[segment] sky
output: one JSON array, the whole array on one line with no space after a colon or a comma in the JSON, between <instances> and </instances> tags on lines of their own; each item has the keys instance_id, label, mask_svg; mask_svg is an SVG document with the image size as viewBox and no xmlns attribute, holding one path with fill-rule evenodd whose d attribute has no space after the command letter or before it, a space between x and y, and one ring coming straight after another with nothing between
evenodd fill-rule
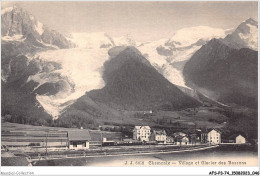
<instances>
[{"instance_id":1,"label":"sky","mask_svg":"<svg viewBox=\"0 0 260 176\"><path fill-rule=\"evenodd\" d=\"M112 2L64 2L59 1L53 2L35 1L33 2L15 2L18 5L25 9L43 23L51 28L63 33L82 32L105 32L114 37L118 37L123 35L130 34L135 40L142 41L157 40L163 38L169 38L173 35L175 31L184 28L198 26L208 26L217 28L228 29L237 27L241 22L249 18L257 19L258 14L257 10L258 8L257 1L253 2L244 2L240 1L234 2L176 2L171 2L167 1L161 2L120 2L116 1ZM11 6L14 2L2 2L2 8Z\"/></svg>"}]
</instances>

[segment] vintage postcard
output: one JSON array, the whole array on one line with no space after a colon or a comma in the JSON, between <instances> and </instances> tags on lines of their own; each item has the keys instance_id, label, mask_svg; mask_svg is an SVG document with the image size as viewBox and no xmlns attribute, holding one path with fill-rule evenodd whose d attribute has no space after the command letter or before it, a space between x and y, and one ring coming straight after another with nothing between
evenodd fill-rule
<instances>
[{"instance_id":1,"label":"vintage postcard","mask_svg":"<svg viewBox=\"0 0 260 176\"><path fill-rule=\"evenodd\" d=\"M153 167L160 169L167 168L171 169L182 168L182 174L188 174L185 168L222 167L221 171L211 170L205 174L214 175L259 175L259 170L249 170L247 166L258 167L258 1L249 1L143 1L1 1L1 158L2 174L13 175L37 175L41 173L12 172L5 166L33 166L42 169L41 174L49 171L43 166L68 166L73 170L75 166L87 166L82 168L87 169L91 166L102 167L119 166L125 168L142 168L146 170ZM58 173L65 174L66 167ZM227 170L232 167L240 169Z\"/></svg>"}]
</instances>

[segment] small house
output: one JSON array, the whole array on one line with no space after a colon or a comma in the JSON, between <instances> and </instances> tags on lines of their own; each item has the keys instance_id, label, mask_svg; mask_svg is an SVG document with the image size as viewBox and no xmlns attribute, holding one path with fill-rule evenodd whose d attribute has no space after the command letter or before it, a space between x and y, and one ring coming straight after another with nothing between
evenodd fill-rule
<instances>
[{"instance_id":1,"label":"small house","mask_svg":"<svg viewBox=\"0 0 260 176\"><path fill-rule=\"evenodd\" d=\"M151 138L152 140L157 142L159 144L166 144L167 136L165 130L154 130L151 136Z\"/></svg>"},{"instance_id":2,"label":"small house","mask_svg":"<svg viewBox=\"0 0 260 176\"><path fill-rule=\"evenodd\" d=\"M245 144L246 142L245 136L244 138L242 135L239 135L235 138L236 144Z\"/></svg>"},{"instance_id":3,"label":"small house","mask_svg":"<svg viewBox=\"0 0 260 176\"><path fill-rule=\"evenodd\" d=\"M170 136L166 136L166 143L174 143L174 138Z\"/></svg>"},{"instance_id":4,"label":"small house","mask_svg":"<svg viewBox=\"0 0 260 176\"><path fill-rule=\"evenodd\" d=\"M240 135L236 134L234 134L230 136L224 139L226 140L223 140L223 143L230 143L241 144L245 144L246 142L245 136L244 138L243 136L239 134Z\"/></svg>"},{"instance_id":5,"label":"small house","mask_svg":"<svg viewBox=\"0 0 260 176\"><path fill-rule=\"evenodd\" d=\"M185 136L184 136L181 141L182 145L187 145L189 142L189 138Z\"/></svg>"},{"instance_id":6,"label":"small house","mask_svg":"<svg viewBox=\"0 0 260 176\"><path fill-rule=\"evenodd\" d=\"M91 138L88 130L79 130L75 131L69 131L68 133L69 149L74 150L82 150L89 149L89 142Z\"/></svg>"}]
</instances>

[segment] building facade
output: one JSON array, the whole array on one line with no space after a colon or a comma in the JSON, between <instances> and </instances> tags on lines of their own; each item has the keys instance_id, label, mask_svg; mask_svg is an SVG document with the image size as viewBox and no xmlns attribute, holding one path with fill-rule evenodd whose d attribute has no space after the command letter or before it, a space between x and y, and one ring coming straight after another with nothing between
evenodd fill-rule
<instances>
[{"instance_id":1,"label":"building facade","mask_svg":"<svg viewBox=\"0 0 260 176\"><path fill-rule=\"evenodd\" d=\"M155 141L159 144L166 144L167 140L167 135L165 131L166 130L154 130L151 136L151 139Z\"/></svg>"},{"instance_id":2,"label":"building facade","mask_svg":"<svg viewBox=\"0 0 260 176\"><path fill-rule=\"evenodd\" d=\"M89 142L91 138L90 139L90 135L88 131L89 130L79 130L77 131L69 131L68 134L68 145L70 150L84 150L89 149Z\"/></svg>"},{"instance_id":3,"label":"building facade","mask_svg":"<svg viewBox=\"0 0 260 176\"><path fill-rule=\"evenodd\" d=\"M148 126L135 126L133 132L133 139L136 140L144 142L148 142L150 138L151 134L151 128Z\"/></svg>"},{"instance_id":4,"label":"building facade","mask_svg":"<svg viewBox=\"0 0 260 176\"><path fill-rule=\"evenodd\" d=\"M220 144L221 142L221 132L215 129L213 129L209 131L204 133L201 133L201 143L205 143L214 144L212 145L216 144Z\"/></svg>"},{"instance_id":5,"label":"building facade","mask_svg":"<svg viewBox=\"0 0 260 176\"><path fill-rule=\"evenodd\" d=\"M238 135L235 140L236 142L236 144L245 144L246 143L246 139L241 135Z\"/></svg>"},{"instance_id":6,"label":"building facade","mask_svg":"<svg viewBox=\"0 0 260 176\"><path fill-rule=\"evenodd\" d=\"M208 143L208 133L201 133L201 143L203 144Z\"/></svg>"},{"instance_id":7,"label":"building facade","mask_svg":"<svg viewBox=\"0 0 260 176\"><path fill-rule=\"evenodd\" d=\"M181 144L184 145L190 144L189 143L189 138L186 136L184 136L181 140Z\"/></svg>"},{"instance_id":8,"label":"building facade","mask_svg":"<svg viewBox=\"0 0 260 176\"><path fill-rule=\"evenodd\" d=\"M217 130L214 129L209 132L208 133L208 142L211 144L220 144L221 142L221 133Z\"/></svg>"},{"instance_id":9,"label":"building facade","mask_svg":"<svg viewBox=\"0 0 260 176\"><path fill-rule=\"evenodd\" d=\"M170 136L166 136L166 143L174 143L174 138Z\"/></svg>"}]
</instances>

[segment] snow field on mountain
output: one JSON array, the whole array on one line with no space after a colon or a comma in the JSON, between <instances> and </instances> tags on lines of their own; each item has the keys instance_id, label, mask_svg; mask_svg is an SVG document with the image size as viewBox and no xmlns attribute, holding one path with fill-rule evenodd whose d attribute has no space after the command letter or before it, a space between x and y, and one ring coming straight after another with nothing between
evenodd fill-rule
<instances>
[{"instance_id":1,"label":"snow field on mountain","mask_svg":"<svg viewBox=\"0 0 260 176\"><path fill-rule=\"evenodd\" d=\"M250 31L250 32L246 34L240 33L239 32L239 36L244 42L245 40L246 44L248 47L253 49L254 50L258 50L258 29L257 27L250 24L245 24L249 27Z\"/></svg>"},{"instance_id":2,"label":"snow field on mountain","mask_svg":"<svg viewBox=\"0 0 260 176\"><path fill-rule=\"evenodd\" d=\"M186 47L191 45L202 39L202 40L207 41L213 38L221 38L225 37L225 30L217 28L213 28L206 26L195 26L197 27L185 28L179 30L174 34L170 40L173 41L181 43L179 44L181 45L177 45L177 47Z\"/></svg>"},{"instance_id":3,"label":"snow field on mountain","mask_svg":"<svg viewBox=\"0 0 260 176\"><path fill-rule=\"evenodd\" d=\"M103 32L98 32L96 33L71 33L70 37L68 39L70 40L77 45L78 48L90 48L88 49L95 48L100 48L103 44L105 45L109 45L109 43L112 47L113 43L107 34Z\"/></svg>"},{"instance_id":4,"label":"snow field on mountain","mask_svg":"<svg viewBox=\"0 0 260 176\"><path fill-rule=\"evenodd\" d=\"M104 82L102 78L102 72L104 61L108 60L107 49L90 49L74 48L72 49L55 50L51 50L44 52L38 53L35 58L39 57L40 60L47 61L55 62L61 64L62 68L59 70L55 70L51 72L47 72L39 73L34 76L30 78L36 82L42 84L46 82L55 82L57 78L52 78L55 80L49 80L48 76L54 73L59 73L62 77L58 79L64 79L65 77L72 86L70 88L64 89L58 93L54 95L49 96L45 95L38 95L37 99L47 112L54 116L58 116L58 115L64 108L73 103L73 101L85 94L85 92L95 89L100 89L104 87ZM46 77L47 80L44 81L43 77ZM62 105L66 103L66 106Z\"/></svg>"}]
</instances>

